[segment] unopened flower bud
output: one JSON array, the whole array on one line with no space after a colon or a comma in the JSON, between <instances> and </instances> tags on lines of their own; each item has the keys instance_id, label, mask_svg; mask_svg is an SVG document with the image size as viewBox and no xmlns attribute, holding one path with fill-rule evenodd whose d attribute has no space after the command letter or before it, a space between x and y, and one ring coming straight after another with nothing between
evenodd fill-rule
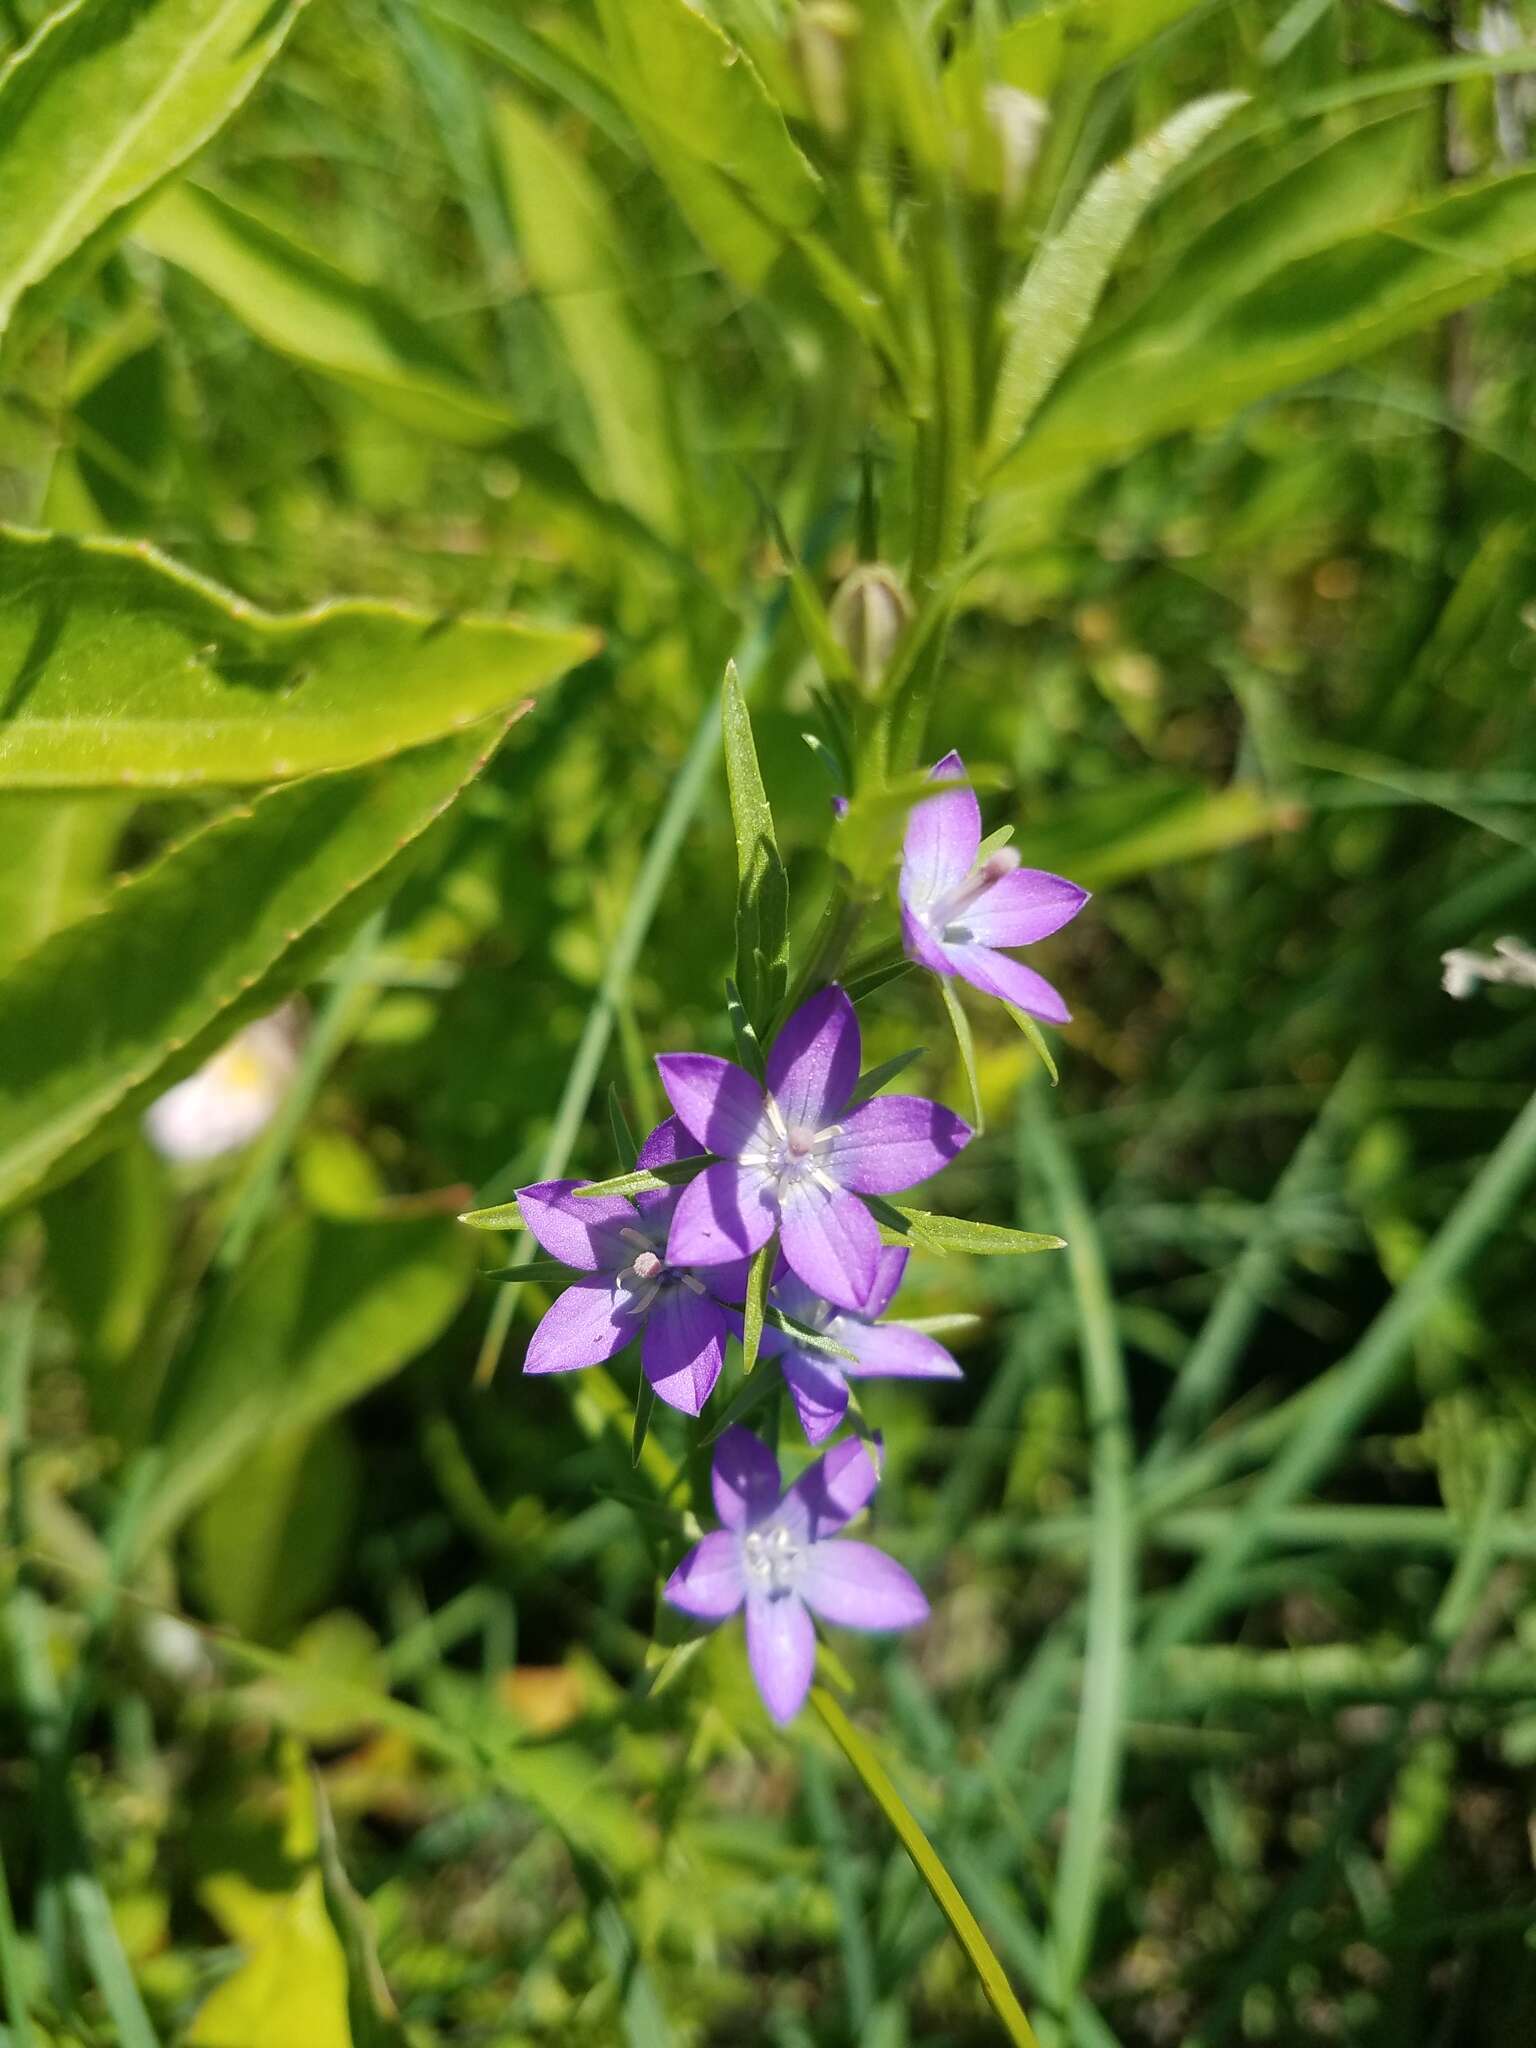
<instances>
[{"instance_id":1,"label":"unopened flower bud","mask_svg":"<svg viewBox=\"0 0 1536 2048\"><path fill-rule=\"evenodd\" d=\"M850 116L849 49L859 31L859 13L849 0L811 0L799 10L791 30L791 47L813 120L826 136L838 139L847 132Z\"/></svg>"},{"instance_id":2,"label":"unopened flower bud","mask_svg":"<svg viewBox=\"0 0 1536 2048\"><path fill-rule=\"evenodd\" d=\"M888 565L876 563L860 565L849 574L831 600L830 619L836 637L850 658L855 674L867 692L877 691L913 610L903 584Z\"/></svg>"}]
</instances>

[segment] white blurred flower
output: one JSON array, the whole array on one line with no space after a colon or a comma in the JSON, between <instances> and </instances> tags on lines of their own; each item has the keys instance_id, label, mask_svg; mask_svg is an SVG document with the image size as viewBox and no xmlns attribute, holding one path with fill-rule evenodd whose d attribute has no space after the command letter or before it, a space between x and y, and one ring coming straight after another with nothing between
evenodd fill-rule
<instances>
[{"instance_id":1,"label":"white blurred flower","mask_svg":"<svg viewBox=\"0 0 1536 2048\"><path fill-rule=\"evenodd\" d=\"M155 1100L143 1119L148 1139L165 1158L177 1163L206 1162L245 1145L260 1133L276 1112L292 1080L298 1057L298 1017L294 1006L290 1005L243 1028L198 1070Z\"/></svg>"},{"instance_id":2,"label":"white blurred flower","mask_svg":"<svg viewBox=\"0 0 1536 2048\"><path fill-rule=\"evenodd\" d=\"M1483 983L1500 983L1536 988L1536 951L1519 939L1507 937L1495 941L1492 955L1479 954L1467 949L1453 949L1442 954L1443 988L1455 999L1465 999Z\"/></svg>"}]
</instances>

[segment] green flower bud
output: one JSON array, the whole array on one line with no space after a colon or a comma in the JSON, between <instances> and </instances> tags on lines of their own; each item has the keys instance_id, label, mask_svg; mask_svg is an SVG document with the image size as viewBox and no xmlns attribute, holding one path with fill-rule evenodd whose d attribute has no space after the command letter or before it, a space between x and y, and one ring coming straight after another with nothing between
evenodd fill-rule
<instances>
[{"instance_id":1,"label":"green flower bud","mask_svg":"<svg viewBox=\"0 0 1536 2048\"><path fill-rule=\"evenodd\" d=\"M848 575L834 595L830 608L830 621L836 637L849 656L854 672L867 694L877 693L896 647L913 613L910 598L896 573L885 563L861 564Z\"/></svg>"}]
</instances>

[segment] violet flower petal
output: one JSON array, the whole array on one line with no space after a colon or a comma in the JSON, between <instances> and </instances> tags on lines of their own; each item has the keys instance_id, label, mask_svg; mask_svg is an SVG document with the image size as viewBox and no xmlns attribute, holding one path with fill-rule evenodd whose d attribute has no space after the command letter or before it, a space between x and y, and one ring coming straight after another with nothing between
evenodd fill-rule
<instances>
[{"instance_id":1,"label":"violet flower petal","mask_svg":"<svg viewBox=\"0 0 1536 2048\"><path fill-rule=\"evenodd\" d=\"M863 1316L873 1319L885 1313L898 1289L905 1272L910 1254L907 1248L899 1246L882 1246L878 1259L876 1283L861 1312Z\"/></svg>"},{"instance_id":2,"label":"violet flower petal","mask_svg":"<svg viewBox=\"0 0 1536 2048\"><path fill-rule=\"evenodd\" d=\"M723 1430L715 1449L711 1473L712 1492L717 1515L727 1529L739 1533L771 1516L780 1499L778 1460L761 1440L739 1424Z\"/></svg>"},{"instance_id":3,"label":"violet flower petal","mask_svg":"<svg viewBox=\"0 0 1536 2048\"><path fill-rule=\"evenodd\" d=\"M818 1544L808 1557L798 1585L804 1601L821 1619L854 1629L893 1630L915 1626L928 1618L929 1604L916 1582L903 1567L872 1545L853 1539Z\"/></svg>"},{"instance_id":4,"label":"violet flower petal","mask_svg":"<svg viewBox=\"0 0 1536 2048\"><path fill-rule=\"evenodd\" d=\"M699 1415L718 1378L723 1364L727 1329L723 1311L712 1298L695 1296L686 1286L674 1284L663 1287L648 1314L642 1350L643 1371L659 1398L688 1415Z\"/></svg>"},{"instance_id":5,"label":"violet flower petal","mask_svg":"<svg viewBox=\"0 0 1536 2048\"><path fill-rule=\"evenodd\" d=\"M1049 872L1021 867L1005 873L988 886L960 915L958 921L976 942L991 947L1025 946L1051 934L1074 918L1089 899L1088 890Z\"/></svg>"},{"instance_id":6,"label":"violet flower petal","mask_svg":"<svg viewBox=\"0 0 1536 2048\"><path fill-rule=\"evenodd\" d=\"M1001 998L1041 1020L1057 1024L1070 1023L1070 1013L1058 991L1044 977L1014 958L977 943L947 946L945 950L953 971L984 992Z\"/></svg>"},{"instance_id":7,"label":"violet flower petal","mask_svg":"<svg viewBox=\"0 0 1536 2048\"><path fill-rule=\"evenodd\" d=\"M844 1438L802 1474L784 1496L781 1513L787 1522L797 1515L803 1517L807 1542L817 1542L838 1531L871 1500L878 1482L878 1466L869 1446L857 1437Z\"/></svg>"},{"instance_id":8,"label":"violet flower petal","mask_svg":"<svg viewBox=\"0 0 1536 2048\"><path fill-rule=\"evenodd\" d=\"M793 1184L782 1198L780 1228L784 1255L796 1274L824 1299L846 1309L860 1309L876 1282L880 1244L878 1228L864 1205L853 1194L807 1179Z\"/></svg>"},{"instance_id":9,"label":"violet flower petal","mask_svg":"<svg viewBox=\"0 0 1536 2048\"><path fill-rule=\"evenodd\" d=\"M835 1120L857 1082L861 1060L861 1033L853 1003L842 989L833 984L800 1006L777 1034L766 1061L766 1090L775 1102L787 1128L816 1132Z\"/></svg>"},{"instance_id":10,"label":"violet flower petal","mask_svg":"<svg viewBox=\"0 0 1536 2048\"><path fill-rule=\"evenodd\" d=\"M670 1265L684 1267L716 1265L749 1256L769 1240L778 1220L778 1205L770 1175L764 1169L739 1166L734 1160L722 1160L703 1170L684 1188L672 1218L665 1256Z\"/></svg>"},{"instance_id":11,"label":"violet flower petal","mask_svg":"<svg viewBox=\"0 0 1536 2048\"><path fill-rule=\"evenodd\" d=\"M745 1598L745 1582L737 1539L729 1530L721 1529L705 1535L684 1557L663 1588L663 1598L674 1607L705 1621L722 1621L735 1612Z\"/></svg>"},{"instance_id":12,"label":"violet flower petal","mask_svg":"<svg viewBox=\"0 0 1536 2048\"><path fill-rule=\"evenodd\" d=\"M947 950L929 934L925 924L904 904L901 915L905 953L909 958L933 972L942 975L950 975L955 971Z\"/></svg>"},{"instance_id":13,"label":"violet flower petal","mask_svg":"<svg viewBox=\"0 0 1536 2048\"><path fill-rule=\"evenodd\" d=\"M818 1444L838 1427L847 1412L849 1397L848 1387L836 1361L789 1348L781 1356L781 1370L808 1442Z\"/></svg>"},{"instance_id":14,"label":"violet flower petal","mask_svg":"<svg viewBox=\"0 0 1536 2048\"><path fill-rule=\"evenodd\" d=\"M935 1174L956 1157L973 1136L971 1127L947 1108L922 1097L879 1094L855 1109L839 1126L823 1160L827 1173L842 1185L859 1193L882 1194L905 1190Z\"/></svg>"},{"instance_id":15,"label":"violet flower petal","mask_svg":"<svg viewBox=\"0 0 1536 2048\"><path fill-rule=\"evenodd\" d=\"M749 1594L746 1603L746 1630L748 1653L753 1675L770 1716L782 1726L794 1717L803 1705L811 1683L815 1657L815 1633L810 1617L802 1602L791 1593L775 1597Z\"/></svg>"},{"instance_id":16,"label":"violet flower petal","mask_svg":"<svg viewBox=\"0 0 1536 2048\"><path fill-rule=\"evenodd\" d=\"M833 1333L839 1341L856 1354L855 1359L841 1362L844 1371L852 1377L963 1378L962 1369L948 1351L933 1337L898 1323L862 1323L847 1321L839 1324Z\"/></svg>"},{"instance_id":17,"label":"violet flower petal","mask_svg":"<svg viewBox=\"0 0 1536 2048\"><path fill-rule=\"evenodd\" d=\"M638 1168L652 1170L659 1166L696 1155L699 1146L679 1117L674 1114L666 1118L653 1129L642 1144L636 1162Z\"/></svg>"},{"instance_id":18,"label":"violet flower petal","mask_svg":"<svg viewBox=\"0 0 1536 2048\"><path fill-rule=\"evenodd\" d=\"M522 1218L540 1247L552 1257L576 1269L588 1272L616 1272L632 1260L633 1254L617 1234L623 1227L634 1227L638 1220L636 1209L624 1196L577 1197L572 1191L589 1183L573 1180L554 1180L519 1189L517 1199Z\"/></svg>"},{"instance_id":19,"label":"violet flower petal","mask_svg":"<svg viewBox=\"0 0 1536 2048\"><path fill-rule=\"evenodd\" d=\"M733 1159L751 1147L763 1118L765 1107L761 1088L740 1066L714 1055L682 1053L657 1055L656 1064L669 1099L687 1133L706 1151Z\"/></svg>"},{"instance_id":20,"label":"violet flower petal","mask_svg":"<svg viewBox=\"0 0 1536 2048\"><path fill-rule=\"evenodd\" d=\"M641 1324L630 1306L631 1296L608 1276L593 1276L564 1289L543 1316L528 1345L523 1367L524 1373L537 1374L580 1369L610 1359L634 1338Z\"/></svg>"},{"instance_id":21,"label":"violet flower petal","mask_svg":"<svg viewBox=\"0 0 1536 2048\"><path fill-rule=\"evenodd\" d=\"M909 815L904 842L900 892L903 903L924 904L963 882L973 866L981 840L980 806L974 790L968 788L953 788L917 803ZM957 752L951 752L935 765L930 779L963 778L965 766Z\"/></svg>"}]
</instances>

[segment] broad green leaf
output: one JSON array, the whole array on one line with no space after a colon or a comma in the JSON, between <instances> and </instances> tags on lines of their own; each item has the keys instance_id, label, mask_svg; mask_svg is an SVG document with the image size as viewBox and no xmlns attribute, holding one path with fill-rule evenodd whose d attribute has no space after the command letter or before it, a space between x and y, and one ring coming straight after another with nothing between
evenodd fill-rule
<instances>
[{"instance_id":1,"label":"broad green leaf","mask_svg":"<svg viewBox=\"0 0 1536 2048\"><path fill-rule=\"evenodd\" d=\"M609 84L617 92L657 171L701 243L743 288L755 291L790 237L810 226L820 206L819 182L795 144L750 59L705 14L684 0L599 0L608 49Z\"/></svg>"},{"instance_id":2,"label":"broad green leaf","mask_svg":"<svg viewBox=\"0 0 1536 2048\"><path fill-rule=\"evenodd\" d=\"M56 930L85 912L105 889L113 855L132 803L114 794L96 793L75 797L10 790L0 805L0 971ZM0 644L4 639L4 603L0 598ZM0 722L0 757L8 728Z\"/></svg>"},{"instance_id":3,"label":"broad green leaf","mask_svg":"<svg viewBox=\"0 0 1536 2048\"><path fill-rule=\"evenodd\" d=\"M128 210L207 142L245 97L283 43L303 0L73 0L48 19L0 73L0 332L6 328L20 298L88 244L99 248L123 226Z\"/></svg>"},{"instance_id":4,"label":"broad green leaf","mask_svg":"<svg viewBox=\"0 0 1536 2048\"><path fill-rule=\"evenodd\" d=\"M1009 28L998 40L996 56L998 72L1009 85L1043 96L1051 94L1066 71L1077 81L1095 78L1114 68L1155 35L1205 4L1205 0L1051 0Z\"/></svg>"},{"instance_id":5,"label":"broad green leaf","mask_svg":"<svg viewBox=\"0 0 1536 2048\"><path fill-rule=\"evenodd\" d=\"M362 1479L357 1451L342 1425L333 1420L312 1431L283 1429L259 1441L219 1482L195 1516L189 1530L189 1570L203 1608L212 1619L259 1640L277 1640L328 1603L347 1558Z\"/></svg>"},{"instance_id":6,"label":"broad green leaf","mask_svg":"<svg viewBox=\"0 0 1536 2048\"><path fill-rule=\"evenodd\" d=\"M1060 231L1042 245L1008 311L1002 364L982 461L984 469L1000 462L1022 435L1086 330L1115 263L1163 183L1247 98L1241 93L1221 93L1189 103L1119 160L1098 174Z\"/></svg>"},{"instance_id":7,"label":"broad green leaf","mask_svg":"<svg viewBox=\"0 0 1536 2048\"><path fill-rule=\"evenodd\" d=\"M1252 290L1193 319L1175 273L1167 289L1176 295L1177 315L1162 325L1154 298L1139 319L1087 356L1061 384L1027 440L997 475L1002 488L1068 475L1123 459L1151 440L1182 429L1217 425L1256 399L1342 367L1493 292L1508 279L1536 268L1536 171L1526 169L1483 183L1453 189L1398 213L1376 227L1359 233L1347 213L1339 222L1346 229L1331 245L1283 265Z\"/></svg>"},{"instance_id":8,"label":"broad green leaf","mask_svg":"<svg viewBox=\"0 0 1536 2048\"><path fill-rule=\"evenodd\" d=\"M467 1243L444 1219L346 1223L300 1218L275 1231L220 1300L187 1360L161 1443L162 1479L146 1511L143 1541L147 1548L175 1529L189 1512L258 1451L269 1454L284 1437L302 1436L403 1367L438 1335L468 1290L472 1270Z\"/></svg>"},{"instance_id":9,"label":"broad green leaf","mask_svg":"<svg viewBox=\"0 0 1536 2048\"><path fill-rule=\"evenodd\" d=\"M821 205L818 179L794 142L751 61L703 11L684 0L598 0L613 67L613 81L633 112L638 107L672 147L687 152L749 195L755 208L786 230L806 227Z\"/></svg>"},{"instance_id":10,"label":"broad green leaf","mask_svg":"<svg viewBox=\"0 0 1536 2048\"><path fill-rule=\"evenodd\" d=\"M327 949L367 907L368 893L488 760L507 724L499 720L376 766L281 787L220 816L117 888L97 915L55 933L0 981L0 1205L12 1203L62 1172L114 1120L129 1116L198 1063L248 1017L269 1008L316 972Z\"/></svg>"},{"instance_id":11,"label":"broad green leaf","mask_svg":"<svg viewBox=\"0 0 1536 2048\"><path fill-rule=\"evenodd\" d=\"M288 615L264 613L137 542L75 539L0 529L0 789L157 788L265 783L378 760L460 729L525 697L592 652L596 640L588 633L486 617L445 618L377 601L340 601ZM97 810L48 824L65 838L58 859L78 862L112 821Z\"/></svg>"},{"instance_id":12,"label":"broad green leaf","mask_svg":"<svg viewBox=\"0 0 1536 2048\"><path fill-rule=\"evenodd\" d=\"M753 1256L749 1269L743 1311L742 1351L744 1376L750 1376L755 1368L760 1348L767 1302L767 1294L777 1253L776 1240L772 1239Z\"/></svg>"},{"instance_id":13,"label":"broad green leaf","mask_svg":"<svg viewBox=\"0 0 1536 2048\"><path fill-rule=\"evenodd\" d=\"M1215 791L1175 776L1148 774L1064 804L1021 835L1020 851L1027 864L1069 875L1095 890L1186 860L1225 850L1273 832L1294 829L1303 815L1293 798L1268 792L1256 782L1235 782Z\"/></svg>"},{"instance_id":14,"label":"broad green leaf","mask_svg":"<svg viewBox=\"0 0 1536 2048\"><path fill-rule=\"evenodd\" d=\"M342 1949L327 1914L320 1870L306 1872L294 1893L271 1918L241 1964L217 1986L198 2009L185 2036L189 2048L251 2048L258 2042L286 2040L313 2048L354 2048L348 2017L346 1968Z\"/></svg>"},{"instance_id":15,"label":"broad green leaf","mask_svg":"<svg viewBox=\"0 0 1536 2048\"><path fill-rule=\"evenodd\" d=\"M211 191L182 182L159 196L133 224L133 240L184 270L221 299L248 329L272 349L355 390L400 421L451 442L483 447L503 440L517 423L496 397L477 389L471 377L426 327L379 286L354 278L306 246L293 230Z\"/></svg>"},{"instance_id":16,"label":"broad green leaf","mask_svg":"<svg viewBox=\"0 0 1536 2048\"><path fill-rule=\"evenodd\" d=\"M788 975L789 909L787 877L778 848L771 810L761 776L750 718L734 663L726 668L722 710L722 732L736 849L738 882L736 907L737 981L753 1028L761 1034L783 1001Z\"/></svg>"},{"instance_id":17,"label":"broad green leaf","mask_svg":"<svg viewBox=\"0 0 1536 2048\"><path fill-rule=\"evenodd\" d=\"M888 1821L959 1941L1009 2041L1017 2048L1039 2048L1039 2043L999 1961L941 1859L896 1788L873 1749L829 1692L819 1685L812 1688L810 1702Z\"/></svg>"},{"instance_id":18,"label":"broad green leaf","mask_svg":"<svg viewBox=\"0 0 1536 2048\"><path fill-rule=\"evenodd\" d=\"M507 97L497 104L495 126L528 279L555 323L590 414L611 495L663 536L676 537L680 525L677 468L668 427L671 407L662 365L636 314L625 240L602 187L575 148L526 107Z\"/></svg>"}]
</instances>

